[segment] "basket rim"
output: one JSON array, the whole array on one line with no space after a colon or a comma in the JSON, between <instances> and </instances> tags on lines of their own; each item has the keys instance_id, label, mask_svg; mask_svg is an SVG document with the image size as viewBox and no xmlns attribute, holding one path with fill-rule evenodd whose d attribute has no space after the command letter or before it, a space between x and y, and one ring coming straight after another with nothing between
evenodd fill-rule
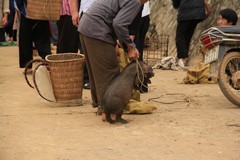
<instances>
[{"instance_id":1,"label":"basket rim","mask_svg":"<svg viewBox=\"0 0 240 160\"><path fill-rule=\"evenodd\" d=\"M51 54L46 56L45 59L47 62L66 62L77 61L82 59L83 61L85 58L86 57L82 54L78 53L58 53L56 54ZM79 58L69 59L70 60L65 59L57 60L53 60L49 59L49 57L56 56L60 55L58 56L69 55L80 55L81 56L79 60Z\"/></svg>"}]
</instances>

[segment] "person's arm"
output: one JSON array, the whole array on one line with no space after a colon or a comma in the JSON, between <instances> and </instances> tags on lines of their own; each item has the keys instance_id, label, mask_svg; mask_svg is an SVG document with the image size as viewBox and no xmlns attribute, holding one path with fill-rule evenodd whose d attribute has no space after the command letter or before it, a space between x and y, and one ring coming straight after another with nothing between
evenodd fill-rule
<instances>
[{"instance_id":1,"label":"person's arm","mask_svg":"<svg viewBox=\"0 0 240 160\"><path fill-rule=\"evenodd\" d=\"M130 60L135 60L139 58L139 52L136 48L131 46L132 45L127 45L128 49L128 56Z\"/></svg>"},{"instance_id":2,"label":"person's arm","mask_svg":"<svg viewBox=\"0 0 240 160\"><path fill-rule=\"evenodd\" d=\"M14 19L13 24L13 29L17 29L18 23L18 17L17 19L18 15L17 11L15 11Z\"/></svg>"},{"instance_id":3,"label":"person's arm","mask_svg":"<svg viewBox=\"0 0 240 160\"><path fill-rule=\"evenodd\" d=\"M140 3L136 3L136 1L132 0L134 1L128 1L120 10L116 16L113 20L113 27L115 32L118 39L126 45L129 58L132 59L137 59L139 56L138 49L137 51L136 46L131 39L129 33L128 27L132 22L135 17L140 10L141 9L141 5Z\"/></svg>"},{"instance_id":4,"label":"person's arm","mask_svg":"<svg viewBox=\"0 0 240 160\"><path fill-rule=\"evenodd\" d=\"M6 26L8 21L8 13L4 13L1 24L2 26Z\"/></svg>"},{"instance_id":5,"label":"person's arm","mask_svg":"<svg viewBox=\"0 0 240 160\"><path fill-rule=\"evenodd\" d=\"M9 4L9 0L4 0L3 3L3 16L1 24L2 26L6 26L8 21L8 16L10 12L9 6L10 8Z\"/></svg>"},{"instance_id":6,"label":"person's arm","mask_svg":"<svg viewBox=\"0 0 240 160\"><path fill-rule=\"evenodd\" d=\"M142 17L143 4L141 8L141 9L130 25L128 27L129 31L129 35L130 35L132 40L134 41L134 38L138 31L139 31L139 27L140 25L139 24Z\"/></svg>"},{"instance_id":7,"label":"person's arm","mask_svg":"<svg viewBox=\"0 0 240 160\"><path fill-rule=\"evenodd\" d=\"M78 11L79 5L78 0L70 0L70 1L71 10L72 22L74 26L78 27L79 21L79 15Z\"/></svg>"}]
</instances>

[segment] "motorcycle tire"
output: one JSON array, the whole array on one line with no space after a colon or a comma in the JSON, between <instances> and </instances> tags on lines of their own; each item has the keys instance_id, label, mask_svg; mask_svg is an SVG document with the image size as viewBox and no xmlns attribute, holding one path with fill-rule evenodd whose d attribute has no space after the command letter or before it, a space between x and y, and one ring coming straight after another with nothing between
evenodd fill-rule
<instances>
[{"instance_id":1,"label":"motorcycle tire","mask_svg":"<svg viewBox=\"0 0 240 160\"><path fill-rule=\"evenodd\" d=\"M240 92L240 88L234 88L233 84L231 80L232 76L230 69L227 69L231 67L231 70L233 67L229 66L234 63L235 64L237 64L235 68L235 72L236 71L240 70L240 52L228 52L223 58L220 64L219 69L219 75L218 84L222 92L227 99L234 104L239 107L240 107L240 94L237 92Z\"/></svg>"}]
</instances>

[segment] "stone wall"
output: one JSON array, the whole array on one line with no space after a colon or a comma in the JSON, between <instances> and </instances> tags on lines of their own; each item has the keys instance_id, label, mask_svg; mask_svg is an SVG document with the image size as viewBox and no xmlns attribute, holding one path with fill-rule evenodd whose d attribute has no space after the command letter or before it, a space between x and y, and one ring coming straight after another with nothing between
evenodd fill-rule
<instances>
[{"instance_id":1,"label":"stone wall","mask_svg":"<svg viewBox=\"0 0 240 160\"><path fill-rule=\"evenodd\" d=\"M176 56L175 38L175 34L177 22L176 20L177 12L172 6L172 0L152 0L150 1L151 13L150 15L151 19L151 25L156 26L156 30L158 34L167 34L170 36L169 39L169 50L168 55L175 56ZM231 8L236 10L239 16L240 16L240 1L238 0L209 0L209 3L213 10L211 14L207 19L200 23L195 31L192 41L190 52L190 62L191 64L191 59L195 59L200 58L198 57L196 48L198 42L199 36L201 32L212 26L216 26L218 13L221 9L226 8ZM152 27L150 27L149 32L152 32Z\"/></svg>"}]
</instances>

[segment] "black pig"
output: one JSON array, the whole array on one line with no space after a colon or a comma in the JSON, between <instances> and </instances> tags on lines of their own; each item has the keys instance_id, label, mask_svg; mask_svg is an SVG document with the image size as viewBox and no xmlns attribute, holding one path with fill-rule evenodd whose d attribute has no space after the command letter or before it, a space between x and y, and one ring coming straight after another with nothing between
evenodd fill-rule
<instances>
[{"instance_id":1,"label":"black pig","mask_svg":"<svg viewBox=\"0 0 240 160\"><path fill-rule=\"evenodd\" d=\"M122 120L122 116L124 108L129 102L130 101L133 88L140 84L140 81L143 81L143 77L146 81L147 79L147 83L151 83L150 78L154 76L153 70L152 67L147 64L143 62L131 62L124 68L120 75L115 78L111 83L105 92L102 101L101 106L106 116L106 120L110 123L120 122L123 123L127 123L127 121L123 119ZM111 117L113 114L116 118L114 121Z\"/></svg>"}]
</instances>

